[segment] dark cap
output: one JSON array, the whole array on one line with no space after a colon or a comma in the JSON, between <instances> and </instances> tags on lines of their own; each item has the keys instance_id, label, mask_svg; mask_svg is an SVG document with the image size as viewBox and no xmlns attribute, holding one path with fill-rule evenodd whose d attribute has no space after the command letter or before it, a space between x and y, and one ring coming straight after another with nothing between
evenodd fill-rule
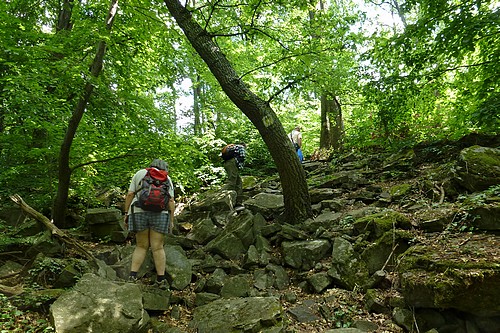
<instances>
[{"instance_id":1,"label":"dark cap","mask_svg":"<svg viewBox=\"0 0 500 333\"><path fill-rule=\"evenodd\" d=\"M168 164L164 161L160 159L155 159L151 162L150 167L154 167L160 170L163 170L168 171Z\"/></svg>"}]
</instances>

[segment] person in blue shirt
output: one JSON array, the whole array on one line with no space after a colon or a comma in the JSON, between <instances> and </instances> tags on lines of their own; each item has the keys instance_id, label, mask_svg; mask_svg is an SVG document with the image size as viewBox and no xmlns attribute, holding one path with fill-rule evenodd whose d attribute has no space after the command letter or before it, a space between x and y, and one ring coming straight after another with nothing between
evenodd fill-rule
<instances>
[{"instance_id":1,"label":"person in blue shirt","mask_svg":"<svg viewBox=\"0 0 500 333\"><path fill-rule=\"evenodd\" d=\"M301 128L300 126L296 126L289 135L289 137L293 144L298 156L301 163L303 162L304 156L303 158L303 153L301 149L302 145L302 139Z\"/></svg>"}]
</instances>

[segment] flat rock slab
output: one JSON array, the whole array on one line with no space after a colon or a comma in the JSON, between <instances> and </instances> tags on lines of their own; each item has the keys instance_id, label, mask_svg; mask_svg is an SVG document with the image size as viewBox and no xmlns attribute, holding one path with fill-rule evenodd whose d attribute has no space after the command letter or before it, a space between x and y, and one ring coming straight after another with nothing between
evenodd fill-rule
<instances>
[{"instance_id":1,"label":"flat rock slab","mask_svg":"<svg viewBox=\"0 0 500 333\"><path fill-rule=\"evenodd\" d=\"M194 310L194 317L190 324L199 333L246 332L281 332L283 329L283 313L281 305L278 298L273 297L246 297L248 298L226 299L220 299L205 305L198 307Z\"/></svg>"}]
</instances>

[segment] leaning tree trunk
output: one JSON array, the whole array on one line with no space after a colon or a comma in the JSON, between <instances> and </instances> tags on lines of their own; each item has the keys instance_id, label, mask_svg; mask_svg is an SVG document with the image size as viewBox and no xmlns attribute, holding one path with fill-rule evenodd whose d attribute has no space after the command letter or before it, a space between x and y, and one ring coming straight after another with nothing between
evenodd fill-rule
<instances>
[{"instance_id":1,"label":"leaning tree trunk","mask_svg":"<svg viewBox=\"0 0 500 333\"><path fill-rule=\"evenodd\" d=\"M185 34L191 44L210 69L226 94L231 100L250 120L258 130L267 146L277 167L283 190L286 222L297 223L312 215L309 194L304 170L277 116L268 103L257 96L249 88L239 77L230 63L208 33L198 23L193 20L190 12L177 0L164 0L169 11Z\"/></svg>"},{"instance_id":2,"label":"leaning tree trunk","mask_svg":"<svg viewBox=\"0 0 500 333\"><path fill-rule=\"evenodd\" d=\"M93 78L88 80L84 88L84 90L76 106L68 125L63 142L60 149L59 160L58 188L52 211L52 218L56 226L63 226L66 213L66 207L68 198L71 174L72 170L70 166L70 153L73 140L80 122L83 116L84 112L92 94L94 87L91 81L99 76L102 70L103 64L103 59L106 49L106 45L105 41L101 40L98 45L95 57L90 68L90 73ZM118 7L118 0L112 0L106 21L106 27L109 32L111 30Z\"/></svg>"}]
</instances>

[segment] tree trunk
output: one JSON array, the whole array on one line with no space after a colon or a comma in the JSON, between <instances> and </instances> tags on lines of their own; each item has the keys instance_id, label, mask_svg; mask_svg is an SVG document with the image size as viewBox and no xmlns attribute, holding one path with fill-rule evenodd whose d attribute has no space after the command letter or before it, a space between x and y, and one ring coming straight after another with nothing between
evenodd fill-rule
<instances>
[{"instance_id":1,"label":"tree trunk","mask_svg":"<svg viewBox=\"0 0 500 333\"><path fill-rule=\"evenodd\" d=\"M52 215L55 226L63 226L66 214L66 207L68 198L71 174L72 170L70 167L70 156L71 146L79 124L83 116L85 110L94 88L93 84L91 83L92 79L88 79L83 92L76 106L68 125L61 147L59 157L59 162L58 187L56 197L53 204ZM106 48L106 42L100 41L92 64L90 68L90 74L95 80L102 70L104 56ZM106 29L111 30L118 7L118 0L112 0L106 21Z\"/></svg>"},{"instance_id":2,"label":"tree trunk","mask_svg":"<svg viewBox=\"0 0 500 333\"><path fill-rule=\"evenodd\" d=\"M201 90L200 76L196 74L196 80L194 80L193 85L193 102L194 124L194 134L197 135L201 135L202 131L202 121L200 104Z\"/></svg>"},{"instance_id":3,"label":"tree trunk","mask_svg":"<svg viewBox=\"0 0 500 333\"><path fill-rule=\"evenodd\" d=\"M69 30L68 31L72 29L73 24L71 20L72 16L72 11L74 4L74 0L64 0L63 4L58 17L58 23L56 27L56 31L67 30Z\"/></svg>"},{"instance_id":4,"label":"tree trunk","mask_svg":"<svg viewBox=\"0 0 500 333\"><path fill-rule=\"evenodd\" d=\"M208 33L197 23L193 20L190 12L177 0L164 0L167 8L185 34L191 44L207 65L214 76L218 81L225 93L231 100L250 120L258 130L267 146L278 170L283 190L285 209L285 221L289 223L298 223L312 215L310 200L305 173L298 158L276 114L267 103L252 92L249 88L239 77L230 63Z\"/></svg>"},{"instance_id":5,"label":"tree trunk","mask_svg":"<svg viewBox=\"0 0 500 333\"><path fill-rule=\"evenodd\" d=\"M335 97L331 98L324 94L321 97L321 125L320 144L320 148L339 150L342 146L343 130L343 124L341 108L340 104Z\"/></svg>"},{"instance_id":6,"label":"tree trunk","mask_svg":"<svg viewBox=\"0 0 500 333\"><path fill-rule=\"evenodd\" d=\"M402 22L404 27L406 28L407 26L406 16L405 15L397 0L393 0L392 5L396 11Z\"/></svg>"},{"instance_id":7,"label":"tree trunk","mask_svg":"<svg viewBox=\"0 0 500 333\"><path fill-rule=\"evenodd\" d=\"M323 93L321 97L321 121L320 144L320 149L332 149L337 150L341 148L341 146L343 135L343 124L340 104L334 95L325 93ZM321 0L319 2L321 12L325 10L324 2ZM312 21L314 17L314 11L309 11L310 20ZM314 9L315 3L313 0L311 4ZM312 38L317 38L317 35L313 35Z\"/></svg>"}]
</instances>

